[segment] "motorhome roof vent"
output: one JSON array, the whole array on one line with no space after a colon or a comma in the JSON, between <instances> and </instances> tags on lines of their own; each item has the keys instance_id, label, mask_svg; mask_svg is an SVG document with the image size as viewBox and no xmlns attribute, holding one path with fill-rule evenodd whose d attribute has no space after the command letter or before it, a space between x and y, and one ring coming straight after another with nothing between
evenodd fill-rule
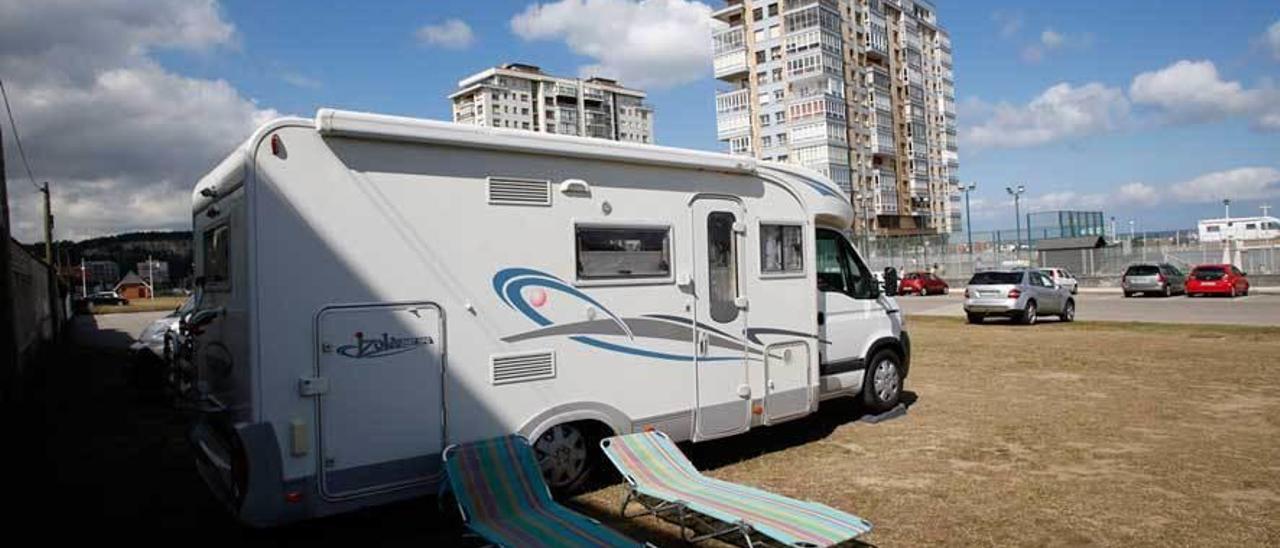
<instances>
[{"instance_id":1,"label":"motorhome roof vent","mask_svg":"<svg viewBox=\"0 0 1280 548\"><path fill-rule=\"evenodd\" d=\"M541 379L555 378L556 374L555 354L551 351L540 351L542 352L499 355L491 356L491 383L497 385L524 382Z\"/></svg>"},{"instance_id":2,"label":"motorhome roof vent","mask_svg":"<svg viewBox=\"0 0 1280 548\"><path fill-rule=\"evenodd\" d=\"M550 206L551 200L550 181L544 180L512 179L489 178L487 191L489 204L516 205L535 205Z\"/></svg>"}]
</instances>

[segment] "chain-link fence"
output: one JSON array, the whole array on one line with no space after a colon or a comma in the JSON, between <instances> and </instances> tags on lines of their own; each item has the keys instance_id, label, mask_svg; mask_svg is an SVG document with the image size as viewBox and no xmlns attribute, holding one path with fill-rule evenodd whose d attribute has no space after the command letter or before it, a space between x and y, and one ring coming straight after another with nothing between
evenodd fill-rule
<instances>
[{"instance_id":1,"label":"chain-link fence","mask_svg":"<svg viewBox=\"0 0 1280 548\"><path fill-rule=\"evenodd\" d=\"M1039 249L1040 238L1029 242L1025 232L1020 244L1013 231L994 232L974 233L972 251L969 245L969 238L963 233L929 236L869 237L854 235L853 240L860 248L868 266L877 272L891 266L901 273L916 271L931 271L943 277L954 279L966 278L976 271L995 268L1067 266L1080 276L1099 277L1119 277L1130 264L1142 262L1168 262L1187 272L1197 264L1218 263L1233 263L1249 274L1280 274L1280 240L1244 242L1236 242L1225 256L1222 242L1203 243L1189 240L1186 233L1148 237L1142 234L1126 235L1104 247L1074 251L1080 258L1072 257L1071 265L1051 264L1054 256Z\"/></svg>"}]
</instances>

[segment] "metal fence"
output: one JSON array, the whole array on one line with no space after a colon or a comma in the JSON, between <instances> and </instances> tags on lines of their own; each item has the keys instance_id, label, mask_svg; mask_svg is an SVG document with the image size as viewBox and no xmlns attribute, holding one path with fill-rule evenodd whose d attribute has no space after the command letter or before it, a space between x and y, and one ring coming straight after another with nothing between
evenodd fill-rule
<instances>
[{"instance_id":1,"label":"metal fence","mask_svg":"<svg viewBox=\"0 0 1280 548\"><path fill-rule=\"evenodd\" d=\"M870 267L877 272L891 266L900 272L931 271L946 278L968 278L974 271L1020 266L1045 267L1061 265L1040 264L1043 255L1036 250L1038 238L1028 243L1025 230L1020 244L1012 231L974 233L972 253L969 248L967 235L961 233L931 236L873 237L852 236ZM1129 265L1140 262L1169 262L1185 271L1199 264L1227 262L1235 264L1249 274L1280 274L1280 240L1236 243L1224 258L1224 242L1203 243L1189 240L1182 234L1145 237L1142 233L1131 237L1126 235L1106 247L1085 251L1087 257L1077 275L1099 277L1120 276Z\"/></svg>"}]
</instances>

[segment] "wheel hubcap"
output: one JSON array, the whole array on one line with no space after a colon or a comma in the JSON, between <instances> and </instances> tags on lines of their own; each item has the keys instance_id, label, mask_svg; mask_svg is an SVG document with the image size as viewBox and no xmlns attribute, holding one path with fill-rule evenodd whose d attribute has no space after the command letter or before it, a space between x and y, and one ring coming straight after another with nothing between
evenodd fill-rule
<instances>
[{"instance_id":1,"label":"wheel hubcap","mask_svg":"<svg viewBox=\"0 0 1280 548\"><path fill-rule=\"evenodd\" d=\"M1037 310L1035 304L1029 305L1026 313L1027 315L1027 323L1032 324L1036 322L1037 316Z\"/></svg>"},{"instance_id":2,"label":"wheel hubcap","mask_svg":"<svg viewBox=\"0 0 1280 548\"><path fill-rule=\"evenodd\" d=\"M900 382L897 367L891 360L886 359L879 362L874 370L873 379L873 387L879 400L883 402L891 401L898 391Z\"/></svg>"},{"instance_id":3,"label":"wheel hubcap","mask_svg":"<svg viewBox=\"0 0 1280 548\"><path fill-rule=\"evenodd\" d=\"M545 478L552 487L560 488L569 485L582 474L586 466L587 454L586 439L576 427L560 425L552 428L542 435L534 445L535 453L541 470Z\"/></svg>"}]
</instances>

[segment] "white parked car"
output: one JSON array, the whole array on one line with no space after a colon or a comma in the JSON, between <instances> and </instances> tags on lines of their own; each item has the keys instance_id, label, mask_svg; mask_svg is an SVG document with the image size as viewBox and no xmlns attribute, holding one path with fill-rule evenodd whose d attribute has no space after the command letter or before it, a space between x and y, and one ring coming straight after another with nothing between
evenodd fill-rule
<instances>
[{"instance_id":1,"label":"white parked car","mask_svg":"<svg viewBox=\"0 0 1280 548\"><path fill-rule=\"evenodd\" d=\"M1064 268L1042 268L1040 271L1058 285L1070 291L1073 295L1078 293L1078 281L1070 271Z\"/></svg>"},{"instance_id":2,"label":"white parked car","mask_svg":"<svg viewBox=\"0 0 1280 548\"><path fill-rule=\"evenodd\" d=\"M166 339L177 332L179 322L183 315L191 311L194 307L194 298L188 298L184 303L170 313L154 321L143 330L136 341L131 345L130 349L136 358L167 360L165 351Z\"/></svg>"}]
</instances>

